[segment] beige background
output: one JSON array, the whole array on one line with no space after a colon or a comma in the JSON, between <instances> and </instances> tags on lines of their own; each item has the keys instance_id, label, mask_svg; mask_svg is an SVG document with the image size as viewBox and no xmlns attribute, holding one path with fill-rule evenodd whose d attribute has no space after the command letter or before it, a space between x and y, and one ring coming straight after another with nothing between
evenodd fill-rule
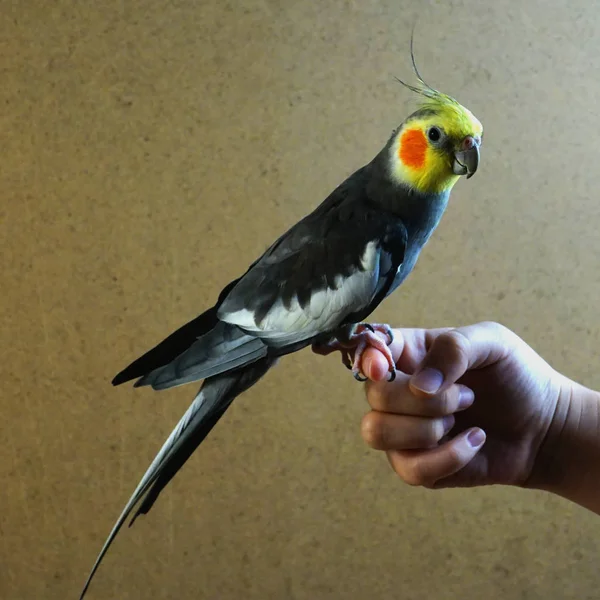
<instances>
[{"instance_id":1,"label":"beige background","mask_svg":"<svg viewBox=\"0 0 600 600\"><path fill-rule=\"evenodd\" d=\"M494 318L517 330L556 367L592 387L600 387L597 353L600 297L597 176L600 12L589 2L515 2L318 1L38 2L0 2L0 81L2 312L0 510L0 597L4 600L75 599L103 540L140 476L195 392L194 386L163 393L110 387L109 380L124 365L204 308L270 241L321 201L343 178L372 157L411 108L412 97L393 81L393 75L409 77L408 34L417 13L417 59L427 80L467 104L484 122L486 136L480 173L457 185L447 214L407 284L375 314L400 326L438 326ZM121 534L91 587L89 599L314 599L597 598L600 519L548 494L509 489L432 492L406 487L393 475L383 456L366 448L358 433L365 406L362 390L334 358L321 359L306 351L287 359L235 405L148 515Z\"/></svg>"}]
</instances>

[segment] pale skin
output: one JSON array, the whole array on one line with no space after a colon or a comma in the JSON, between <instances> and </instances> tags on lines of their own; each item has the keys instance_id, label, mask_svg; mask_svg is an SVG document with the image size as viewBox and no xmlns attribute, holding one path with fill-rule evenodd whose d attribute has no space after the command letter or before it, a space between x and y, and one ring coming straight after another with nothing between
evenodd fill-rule
<instances>
[{"instance_id":1,"label":"pale skin","mask_svg":"<svg viewBox=\"0 0 600 600\"><path fill-rule=\"evenodd\" d=\"M382 353L374 348L367 349L362 360L362 372L370 379L365 385L370 411L363 418L361 428L363 438L371 447L385 452L394 471L408 484L430 488L465 487L500 484L543 490L557 494L600 515L600 394L569 379L555 370L517 335L499 324L487 322L454 329L393 329L394 339L391 349L398 368L396 381L387 383L388 364Z\"/></svg>"}]
</instances>

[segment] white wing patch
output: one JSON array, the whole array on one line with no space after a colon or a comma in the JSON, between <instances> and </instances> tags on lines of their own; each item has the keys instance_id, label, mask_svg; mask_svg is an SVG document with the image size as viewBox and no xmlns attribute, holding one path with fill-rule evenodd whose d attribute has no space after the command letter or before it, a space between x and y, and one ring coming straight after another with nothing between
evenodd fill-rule
<instances>
[{"instance_id":1,"label":"white wing patch","mask_svg":"<svg viewBox=\"0 0 600 600\"><path fill-rule=\"evenodd\" d=\"M379 276L379 254L376 242L369 242L360 261L364 270L358 270L346 278L337 275L335 282L337 289L327 288L313 293L305 307L301 307L296 296L292 298L289 308L286 308L281 300L277 300L261 322L256 324L253 311L244 309L218 316L223 321L235 325L275 345L282 345L309 337L334 328L342 321L345 316L361 309L369 303L376 288Z\"/></svg>"}]
</instances>

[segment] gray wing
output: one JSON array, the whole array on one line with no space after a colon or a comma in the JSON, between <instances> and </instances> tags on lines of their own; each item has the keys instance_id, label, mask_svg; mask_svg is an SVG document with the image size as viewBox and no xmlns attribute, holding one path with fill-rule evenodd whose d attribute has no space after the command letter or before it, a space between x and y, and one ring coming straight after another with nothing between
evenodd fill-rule
<instances>
[{"instance_id":1,"label":"gray wing","mask_svg":"<svg viewBox=\"0 0 600 600\"><path fill-rule=\"evenodd\" d=\"M220 320L238 327L245 332L259 338L270 347L280 348L311 339L320 334L334 331L354 317L361 319L373 310L388 292L403 258L406 245L406 230L398 219L375 208L356 202L351 206L322 216L320 221L301 222L296 231L264 255L228 294L219 308L217 315Z\"/></svg>"},{"instance_id":2,"label":"gray wing","mask_svg":"<svg viewBox=\"0 0 600 600\"><path fill-rule=\"evenodd\" d=\"M150 386L156 390L162 390L183 385L194 381L198 381L246 365L266 356L268 351L267 346L257 337L247 334L237 327L224 322L218 322L216 326L209 332L199 337L181 354L165 365L155 369L135 382L135 387Z\"/></svg>"}]
</instances>

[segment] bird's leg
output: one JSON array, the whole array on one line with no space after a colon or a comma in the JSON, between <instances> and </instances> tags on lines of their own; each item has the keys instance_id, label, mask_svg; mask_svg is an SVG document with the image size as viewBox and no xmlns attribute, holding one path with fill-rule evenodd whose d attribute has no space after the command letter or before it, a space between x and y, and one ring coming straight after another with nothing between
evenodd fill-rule
<instances>
[{"instance_id":1,"label":"bird's leg","mask_svg":"<svg viewBox=\"0 0 600 600\"><path fill-rule=\"evenodd\" d=\"M361 365L363 354L368 347L373 347L380 351L388 362L390 375L388 381L393 381L396 376L396 367L389 347L394 339L390 326L383 324L375 324L361 323L350 327L342 329L336 333L336 337L324 342L314 342L312 348L314 352L321 355L326 355L339 350L342 355L342 361L345 366L352 371L355 378L359 381L367 381L361 374ZM387 338L387 344L377 333L383 333ZM353 349L353 358L350 356Z\"/></svg>"},{"instance_id":2,"label":"bird's leg","mask_svg":"<svg viewBox=\"0 0 600 600\"><path fill-rule=\"evenodd\" d=\"M333 339L327 343L317 342L312 343L312 351L319 355L326 356L336 351L340 351L343 363L349 370L352 369L352 360L349 351L353 346L348 346L336 339Z\"/></svg>"}]
</instances>

